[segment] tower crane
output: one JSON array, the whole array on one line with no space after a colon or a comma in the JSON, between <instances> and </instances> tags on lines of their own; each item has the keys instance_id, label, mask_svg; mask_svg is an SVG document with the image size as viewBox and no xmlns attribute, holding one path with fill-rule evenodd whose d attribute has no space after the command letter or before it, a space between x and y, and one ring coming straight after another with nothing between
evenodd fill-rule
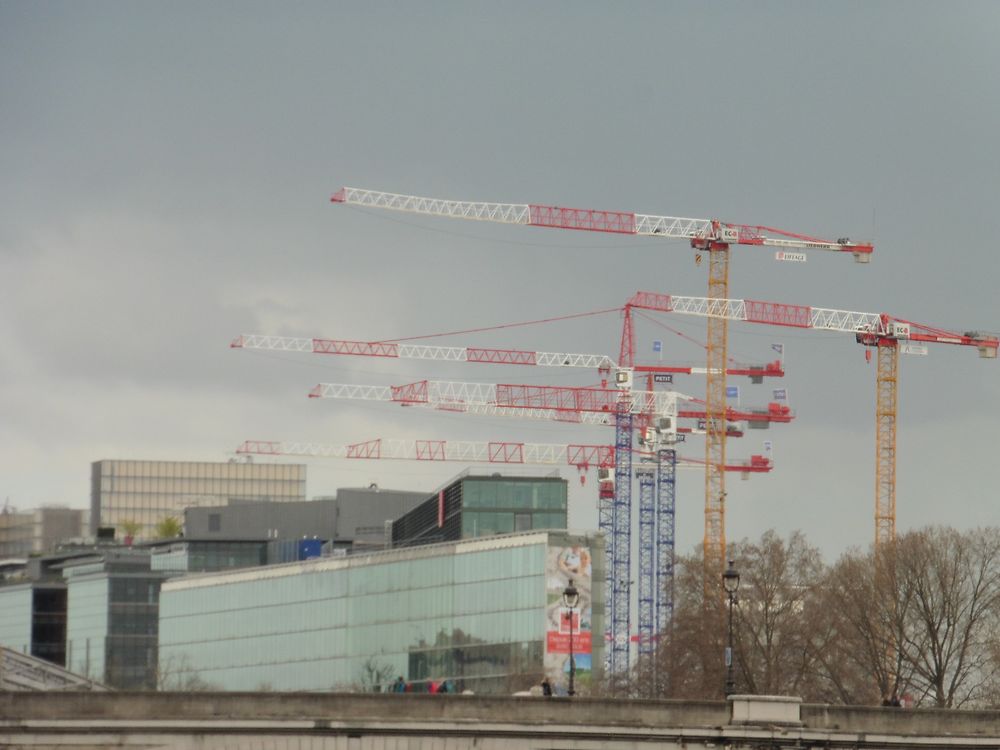
<instances>
[{"instance_id":1,"label":"tower crane","mask_svg":"<svg viewBox=\"0 0 1000 750\"><path fill-rule=\"evenodd\" d=\"M566 465L585 470L592 466L607 467L613 465L614 446L587 444L543 444L506 441L459 441L420 439L387 439L378 438L360 442L338 445L317 443L246 440L236 450L236 454L288 455L324 458L402 460L505 464Z\"/></svg>"},{"instance_id":2,"label":"tower crane","mask_svg":"<svg viewBox=\"0 0 1000 750\"><path fill-rule=\"evenodd\" d=\"M431 439L392 439L377 438L355 443L331 444L303 441L246 440L236 448L236 454L275 455L366 460L404 460L434 462L452 462L515 465L558 465L574 467L582 471L595 467L599 469L613 467L615 447L607 444L592 444L530 443L515 441L478 441ZM765 473L772 471L773 462L757 455L751 464L736 464L726 467L726 471ZM678 459L677 469L701 470L703 466L702 462L692 459ZM640 450L634 452L638 458L655 458L653 451Z\"/></svg>"},{"instance_id":3,"label":"tower crane","mask_svg":"<svg viewBox=\"0 0 1000 750\"><path fill-rule=\"evenodd\" d=\"M483 384L449 384L450 391L442 399L439 385L424 381L395 388L320 384L312 396L387 400L473 414L616 425L616 465L604 468L605 481L598 481L600 526L609 541L608 610L612 634L612 670L622 672L629 666L630 601L627 582L631 579L631 522L632 428L639 427L647 446L656 438L655 472L645 466L637 474L640 483L638 601L639 653L651 655L654 632L662 632L672 610L672 569L674 553L674 470L677 460L671 441L662 446L662 432L650 428L656 405L648 399L638 407L638 421L633 425L631 408L620 414L617 405L624 391L521 386L503 386L503 400L483 400ZM651 392L654 373L706 373L708 369L665 365L634 365L632 354L634 343L630 307L625 307L621 353L629 367L621 368L605 355L473 347L449 347L409 344L396 341L363 341L315 337L307 338L244 334L231 341L231 347L321 354L535 366L597 368L605 384L612 369L617 383L631 389L632 371L646 374ZM792 416L787 408L773 403L766 408L747 411L726 410L726 435L742 435L733 422L739 420L766 426L773 421L788 422ZM726 368L727 374L751 377L752 382L785 375L780 360L762 365L740 365ZM748 461L723 464L724 471L740 471L742 476L771 469L766 457L754 456ZM678 414L707 424L705 409L688 408ZM706 431L679 426L673 419L671 435ZM655 536L655 544L647 544L649 535Z\"/></svg>"},{"instance_id":4,"label":"tower crane","mask_svg":"<svg viewBox=\"0 0 1000 750\"><path fill-rule=\"evenodd\" d=\"M758 225L737 224L711 219L698 219L542 205L447 200L345 187L331 196L332 203L401 211L433 216L554 228L649 236L687 241L695 250L709 252L708 298L725 299L728 295L729 251L731 245L754 245L778 248L778 258L801 259L795 250L824 250L852 254L857 262L867 263L874 249L872 244L851 242L847 237L832 241ZM707 412L705 494L705 540L706 575L719 576L725 567L726 548L724 518L725 483L721 468L725 463L725 433L723 415L726 406L725 365L727 358L727 327L725 318L710 318L708 326L706 393Z\"/></svg>"},{"instance_id":5,"label":"tower crane","mask_svg":"<svg viewBox=\"0 0 1000 750\"><path fill-rule=\"evenodd\" d=\"M662 432L677 433L676 418L706 419L709 412L704 408L677 406L677 400L698 401L675 391L619 391L604 388L426 380L409 383L387 386L363 384L318 383L309 393L310 398L395 402L404 406L423 406L450 411L473 411L480 415L503 416L506 410L513 410L516 416L521 416L521 410L535 410L552 420L606 424L622 405L626 413L634 415L650 415L667 421L659 424ZM793 409L782 404L772 403L765 408L726 408L722 415L730 422L789 423L794 417ZM588 414L598 415L597 419L583 419Z\"/></svg>"},{"instance_id":6,"label":"tower crane","mask_svg":"<svg viewBox=\"0 0 1000 750\"><path fill-rule=\"evenodd\" d=\"M311 397L387 401L408 405L452 408L460 411L472 405L492 408L537 410L552 414L594 414L606 418L613 417L616 433L613 482L608 470L599 486L599 523L609 549L607 576L611 645L608 663L611 673L625 674L629 668L631 545L631 500L633 415L655 414L657 470L656 481L668 498L656 512L652 507L653 480L647 471L640 472L640 543L648 545L654 524L664 531L655 544L640 550L640 562L647 561L640 572L639 613L640 653L652 653L655 609L656 633L661 631L670 613L670 602L664 598L672 567L673 545L674 467L678 459L672 445L676 437L677 399L687 397L672 391L646 391L528 385L495 384L424 380L399 386L381 386L319 383L310 393ZM747 464L723 464L718 471L739 470L746 476L752 471L769 471L770 460L762 456L753 456ZM726 410L727 417L770 418L768 413L762 415ZM705 411L688 410L687 416L705 416ZM787 422L790 416L781 414L777 419Z\"/></svg>"},{"instance_id":7,"label":"tower crane","mask_svg":"<svg viewBox=\"0 0 1000 750\"><path fill-rule=\"evenodd\" d=\"M896 534L896 431L898 400L899 350L931 343L976 347L981 358L996 359L1000 340L996 336L975 331L961 333L944 330L881 313L857 312L751 300L676 296L639 291L633 298L632 305L646 309L720 319L798 328L809 328L853 334L858 343L877 350L876 406L875 550L893 542ZM870 360L870 348L865 357Z\"/></svg>"},{"instance_id":8,"label":"tower crane","mask_svg":"<svg viewBox=\"0 0 1000 750\"><path fill-rule=\"evenodd\" d=\"M475 347L452 347L401 343L392 341L358 341L313 337L293 337L248 333L237 336L230 344L230 348L306 353L452 362L467 362L497 364L595 369L605 374L620 367L608 355L533 351L528 350ZM783 362L776 360L763 364L740 364L725 368L726 375L751 377L755 382L764 377L784 377ZM708 369L703 367L658 364L654 365L634 365L635 373L706 374Z\"/></svg>"}]
</instances>

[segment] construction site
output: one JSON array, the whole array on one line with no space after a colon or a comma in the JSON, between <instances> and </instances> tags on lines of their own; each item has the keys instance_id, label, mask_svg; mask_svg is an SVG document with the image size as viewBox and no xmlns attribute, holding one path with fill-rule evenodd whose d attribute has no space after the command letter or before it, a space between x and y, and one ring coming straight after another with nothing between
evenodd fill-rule
<instances>
[{"instance_id":1,"label":"construction site","mask_svg":"<svg viewBox=\"0 0 1000 750\"><path fill-rule=\"evenodd\" d=\"M944 346L966 348L981 359L997 359L997 335L975 330L952 331L879 311L863 312L731 296L731 256L766 252L779 262L804 262L807 254L836 253L846 262L869 264L876 250L872 243L822 238L760 225L546 205L452 200L345 187L332 194L333 206L511 225L510 233L532 228L625 235L664 241L667 255L686 248L707 274L707 294L698 297L639 290L619 307L623 327L616 350L586 353L486 346L471 340L464 346L439 346L430 339L461 333L468 336L558 320L557 311L547 321L503 322L491 327L450 331L400 339L333 338L320 334L292 337L247 332L232 341L232 348L310 355L420 361L427 377L390 384L320 382L309 393L309 398L372 402L408 407L417 427L428 409L466 416L561 422L567 442L543 444L507 439L472 441L435 436L407 439L379 435L341 445L301 440L248 440L237 449L241 455L370 461L458 462L470 465L575 467L585 485L588 473L596 474L591 486L605 548L605 673L628 674L635 658L650 659L672 619L678 485L702 489L704 529L701 546L706 582L721 582L727 569L727 476L745 478L774 471L773 446L796 417L785 387L784 331L844 337L858 345L873 371L871 389L876 438L870 452L874 478L869 531L877 560L894 548L897 530L897 423L900 406L901 359ZM664 362L662 338L642 347L634 324L639 316L658 322L689 315L704 320L703 365ZM728 348L730 326L744 323L771 328L773 361L737 362ZM530 371L530 383L492 382L484 372L489 365ZM442 363L464 363L476 380L438 380L434 368ZM766 382L769 399L753 406L742 406L740 382L756 385ZM774 426L759 452L741 455L742 437ZM574 440L574 432L596 424L606 428L607 442L585 443ZM574 372L580 384L537 382L555 370ZM640 348L659 354L657 363L639 362ZM684 335L664 323L663 333ZM601 314L604 310L565 317Z\"/></svg>"},{"instance_id":2,"label":"construction site","mask_svg":"<svg viewBox=\"0 0 1000 750\"><path fill-rule=\"evenodd\" d=\"M757 3L409 5L306 2L294 5L7 4L0 9L5 217L0 249L5 314L0 317L0 682L10 690L94 690L93 706L113 707L120 692L416 693L616 701L693 701L681 724L718 721L694 704L727 699L729 711L816 717L807 704L867 707L851 726L900 728L880 710L1000 708L1000 534L993 467L1000 406L998 265L990 234L997 207L997 7L988 2L843 4Z\"/></svg>"}]
</instances>

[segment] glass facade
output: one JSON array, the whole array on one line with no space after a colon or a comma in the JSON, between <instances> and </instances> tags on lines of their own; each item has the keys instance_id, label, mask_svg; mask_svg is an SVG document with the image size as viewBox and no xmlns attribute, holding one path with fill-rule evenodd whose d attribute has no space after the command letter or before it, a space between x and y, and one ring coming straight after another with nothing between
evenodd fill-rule
<instances>
[{"instance_id":1,"label":"glass facade","mask_svg":"<svg viewBox=\"0 0 1000 750\"><path fill-rule=\"evenodd\" d=\"M0 645L19 652L50 661L61 666L65 665L66 589L57 583L40 585L28 583L0 586Z\"/></svg>"},{"instance_id":2,"label":"glass facade","mask_svg":"<svg viewBox=\"0 0 1000 750\"><path fill-rule=\"evenodd\" d=\"M471 690L477 693L509 693L538 684L547 666L545 653L553 604L547 587L552 579L550 548L566 546L567 534L539 532L387 551L338 559L327 558L299 563L165 581L160 602L159 656L162 671L175 677L163 687L178 690L195 684L225 690L270 689L286 691L383 690L401 675L413 691L423 691L431 681L447 681L453 690ZM594 549L604 549L597 535L575 537ZM594 617L601 618L604 609L593 607Z\"/></svg>"},{"instance_id":3,"label":"glass facade","mask_svg":"<svg viewBox=\"0 0 1000 750\"><path fill-rule=\"evenodd\" d=\"M566 529L567 521L568 484L564 479L556 477L504 477L498 476L466 476L460 478L393 523L392 530L392 546L405 546L537 530Z\"/></svg>"},{"instance_id":4,"label":"glass facade","mask_svg":"<svg viewBox=\"0 0 1000 750\"><path fill-rule=\"evenodd\" d=\"M67 618L67 667L70 671L100 682L105 682L105 640L108 630L109 606L109 582L106 575L93 580L72 582L68 587Z\"/></svg>"},{"instance_id":5,"label":"glass facade","mask_svg":"<svg viewBox=\"0 0 1000 750\"><path fill-rule=\"evenodd\" d=\"M32 631L31 652L32 656L42 658L61 666L65 666L66 620L67 592L65 587L60 585L38 585L33 588L32 597Z\"/></svg>"},{"instance_id":6,"label":"glass facade","mask_svg":"<svg viewBox=\"0 0 1000 750\"><path fill-rule=\"evenodd\" d=\"M301 464L278 464L227 462L222 463L154 461L104 460L92 463L91 492L91 534L101 526L117 527L119 537L124 536L124 524L135 523L139 528L136 538L151 538L158 522L172 515L182 520L184 508L208 505L224 505L233 499L278 501L305 501L306 466Z\"/></svg>"},{"instance_id":7,"label":"glass facade","mask_svg":"<svg viewBox=\"0 0 1000 750\"><path fill-rule=\"evenodd\" d=\"M66 658L68 670L118 689L155 689L157 685L157 646L159 590L164 575L149 573L147 560L144 564L131 564L120 566L97 563L67 569L68 610L66 634Z\"/></svg>"},{"instance_id":8,"label":"glass facade","mask_svg":"<svg viewBox=\"0 0 1000 750\"><path fill-rule=\"evenodd\" d=\"M30 653L32 630L32 588L30 584L17 585L0 587L0 645L22 653Z\"/></svg>"},{"instance_id":9,"label":"glass facade","mask_svg":"<svg viewBox=\"0 0 1000 750\"><path fill-rule=\"evenodd\" d=\"M463 480L462 536L466 538L541 529L565 529L567 521L567 483L563 480L521 480L480 477L470 477Z\"/></svg>"}]
</instances>

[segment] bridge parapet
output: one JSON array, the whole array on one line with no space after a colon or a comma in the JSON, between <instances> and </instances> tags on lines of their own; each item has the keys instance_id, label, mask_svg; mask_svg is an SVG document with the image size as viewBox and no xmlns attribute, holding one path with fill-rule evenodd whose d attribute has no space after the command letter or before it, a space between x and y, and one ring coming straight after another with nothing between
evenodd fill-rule
<instances>
[{"instance_id":1,"label":"bridge parapet","mask_svg":"<svg viewBox=\"0 0 1000 750\"><path fill-rule=\"evenodd\" d=\"M802 700L798 697L758 695L734 695L729 698L731 708L730 719L731 724L747 725L754 724L792 726L802 726L800 710Z\"/></svg>"},{"instance_id":2,"label":"bridge parapet","mask_svg":"<svg viewBox=\"0 0 1000 750\"><path fill-rule=\"evenodd\" d=\"M694 750L724 747L850 747L859 750L899 750L925 747L937 750L996 750L1000 745L1000 711L948 711L812 705L782 696L735 696L729 701L648 701L587 698L497 697L492 696L405 694L199 693L0 693L0 747L96 748L108 746L208 750L288 750L305 746L332 750L355 746L381 750L411 745L432 750L462 750L487 746L499 750L554 746L570 750L590 750L597 744L606 750L634 750L639 746Z\"/></svg>"}]
</instances>

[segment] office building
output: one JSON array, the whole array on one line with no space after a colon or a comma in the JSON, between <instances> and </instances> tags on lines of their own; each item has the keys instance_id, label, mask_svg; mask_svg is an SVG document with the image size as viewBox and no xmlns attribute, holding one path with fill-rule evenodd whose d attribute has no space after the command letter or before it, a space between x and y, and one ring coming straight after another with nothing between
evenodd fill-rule
<instances>
[{"instance_id":1,"label":"office building","mask_svg":"<svg viewBox=\"0 0 1000 750\"><path fill-rule=\"evenodd\" d=\"M241 500L264 500L276 503L305 500L306 466L299 464L233 462L212 463L202 462L115 460L103 460L92 463L90 531L95 536L101 527L115 527L118 539L125 536L125 530L135 524L136 530L135 539L152 539L157 524L168 517L183 519L187 507L224 505Z\"/></svg>"},{"instance_id":2,"label":"office building","mask_svg":"<svg viewBox=\"0 0 1000 750\"><path fill-rule=\"evenodd\" d=\"M173 573L166 571L151 571L149 551L115 547L86 558L68 561L62 568L67 590L66 665L72 672L118 689L143 690L156 689L159 675L157 654L159 595L161 583Z\"/></svg>"},{"instance_id":3,"label":"office building","mask_svg":"<svg viewBox=\"0 0 1000 750\"><path fill-rule=\"evenodd\" d=\"M568 482L557 475L548 477L518 477L495 474L481 476L463 473L434 495L392 524L392 543L394 547L448 541L540 529L565 529L567 525Z\"/></svg>"},{"instance_id":4,"label":"office building","mask_svg":"<svg viewBox=\"0 0 1000 750\"><path fill-rule=\"evenodd\" d=\"M162 584L160 604L159 659L174 680L166 686L178 689L193 685L224 690L270 689L284 691L385 690L401 675L413 691L425 690L430 683L445 681L452 690L507 694L537 685L545 675L556 685L566 685L571 644L575 656L577 689L583 692L602 663L604 640L590 635L604 633L604 542L600 533L574 534L564 531L537 531L319 559L290 564L173 579ZM567 617L560 597L571 579L582 595L571 617Z\"/></svg>"},{"instance_id":5,"label":"office building","mask_svg":"<svg viewBox=\"0 0 1000 750\"><path fill-rule=\"evenodd\" d=\"M18 512L8 506L0 512L0 558L22 557L52 551L60 541L83 536L86 532L85 525L86 511L62 507L48 506L24 512Z\"/></svg>"}]
</instances>

